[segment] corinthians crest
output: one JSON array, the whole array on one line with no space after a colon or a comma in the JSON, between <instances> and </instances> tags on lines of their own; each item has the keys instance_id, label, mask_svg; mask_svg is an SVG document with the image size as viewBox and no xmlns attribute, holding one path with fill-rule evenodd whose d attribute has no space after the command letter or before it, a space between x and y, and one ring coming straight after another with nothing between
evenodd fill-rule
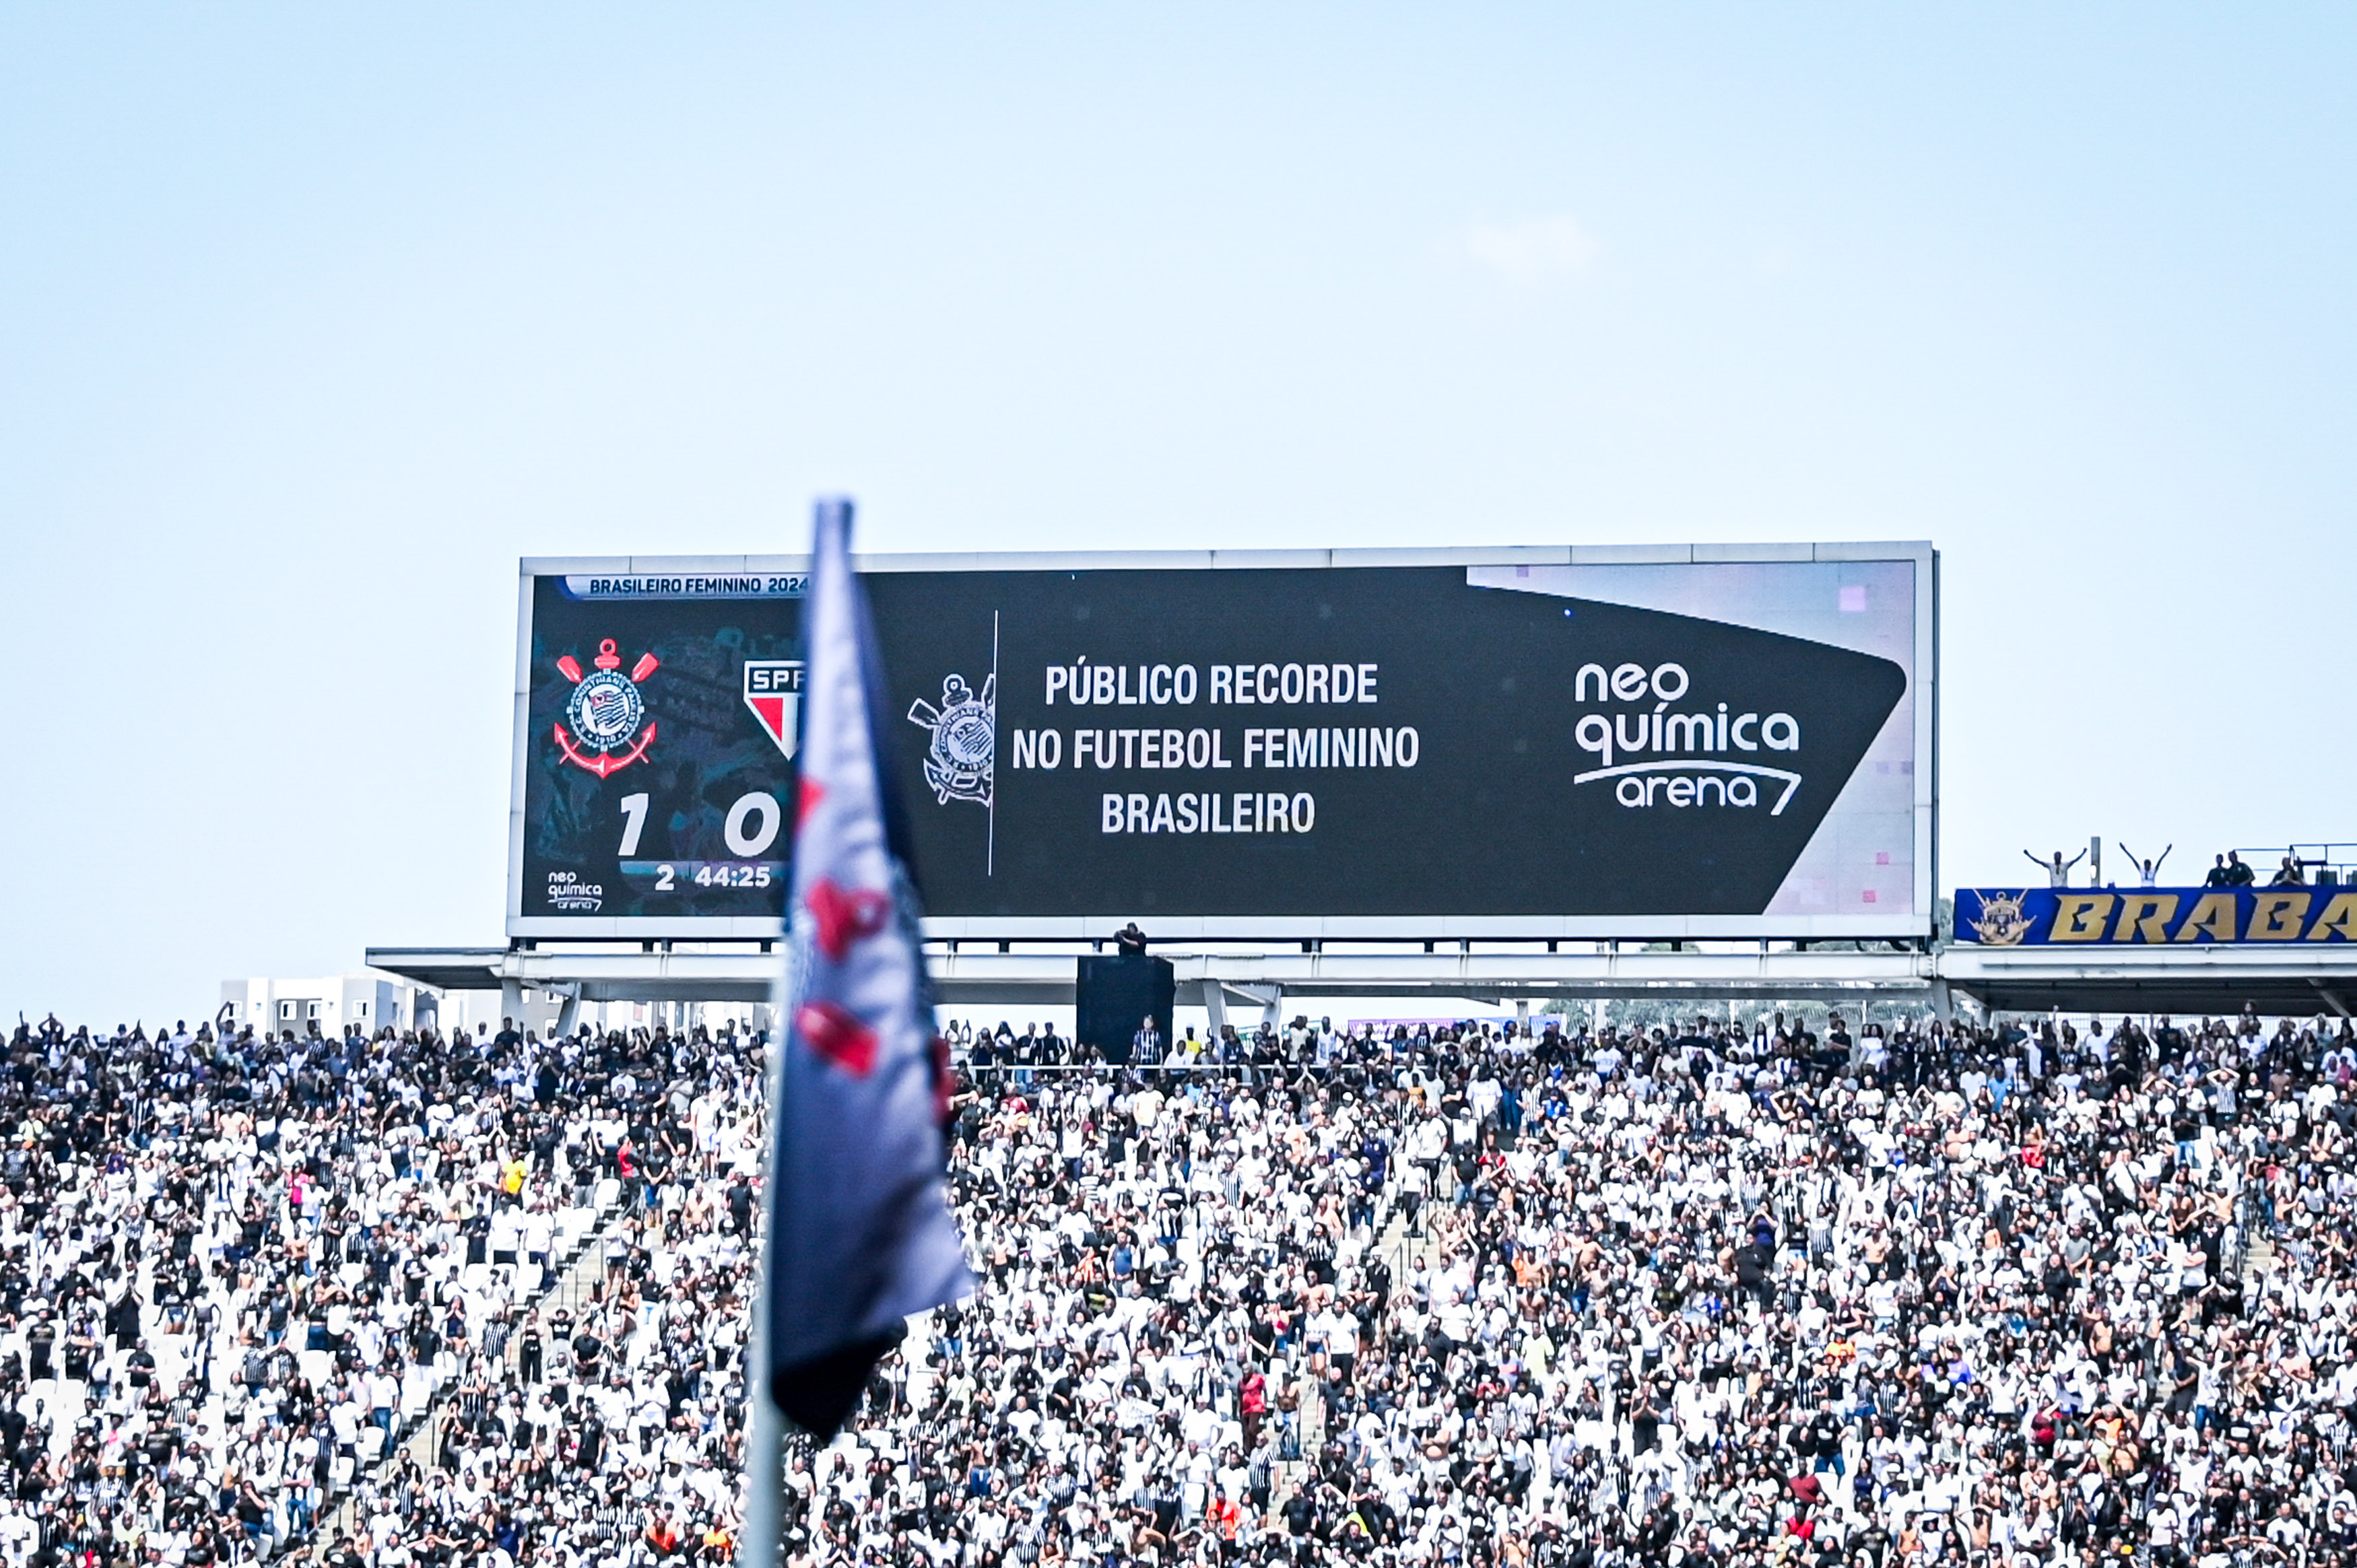
<instances>
[{"instance_id":1,"label":"corinthians crest","mask_svg":"<svg viewBox=\"0 0 2357 1568\"><path fill-rule=\"evenodd\" d=\"M931 742L923 766L925 777L942 804L953 798L975 801L986 807L992 803L995 749L995 674L987 678L978 697L961 675L952 674L943 679L941 708L919 698L907 714L910 722L930 731Z\"/></svg>"},{"instance_id":2,"label":"corinthians crest","mask_svg":"<svg viewBox=\"0 0 2357 1568\"><path fill-rule=\"evenodd\" d=\"M642 653L628 675L622 674L615 639L602 639L592 671L586 673L570 653L556 660L556 668L575 685L554 733L565 760L603 779L641 758L656 737L657 725L646 717L644 699L638 686L658 668L659 661L652 653Z\"/></svg>"}]
</instances>

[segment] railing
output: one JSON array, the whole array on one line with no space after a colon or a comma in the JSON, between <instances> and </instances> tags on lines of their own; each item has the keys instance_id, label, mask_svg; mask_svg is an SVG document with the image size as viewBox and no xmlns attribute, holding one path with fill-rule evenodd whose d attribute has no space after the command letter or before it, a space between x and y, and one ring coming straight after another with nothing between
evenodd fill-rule
<instances>
[{"instance_id":1,"label":"railing","mask_svg":"<svg viewBox=\"0 0 2357 1568\"><path fill-rule=\"evenodd\" d=\"M1353 1056L1324 1064L1291 1062L1201 1062L1168 1065L1157 1062L1063 1062L1024 1065L995 1062L980 1068L964 1058L953 1059L954 1069L971 1079L985 1074L996 1079L1020 1074L1032 1075L1118 1073L1291 1078L1303 1073L1329 1073L1388 1065L1383 1059Z\"/></svg>"},{"instance_id":2,"label":"railing","mask_svg":"<svg viewBox=\"0 0 2357 1568\"><path fill-rule=\"evenodd\" d=\"M2296 842L2255 847L2234 846L2231 852L2250 866L2262 883L2275 873L2283 856L2288 854L2298 861L2303 875L2317 885L2357 884L2357 843L2337 842Z\"/></svg>"}]
</instances>

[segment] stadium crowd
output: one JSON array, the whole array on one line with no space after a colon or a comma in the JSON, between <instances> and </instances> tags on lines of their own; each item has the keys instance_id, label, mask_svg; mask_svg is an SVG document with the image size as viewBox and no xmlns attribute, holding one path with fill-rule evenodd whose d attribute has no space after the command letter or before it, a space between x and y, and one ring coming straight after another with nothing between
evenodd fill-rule
<instances>
[{"instance_id":1,"label":"stadium crowd","mask_svg":"<svg viewBox=\"0 0 2357 1568\"><path fill-rule=\"evenodd\" d=\"M745 1036L642 1034L540 1042L516 1031L283 1036L66 1029L52 1019L14 1032L0 1101L0 1452L7 1466L0 1548L8 1568L252 1563L306 1547L340 1568L575 1563L726 1551L737 1483L736 1364L759 1124L758 1047Z\"/></svg>"},{"instance_id":2,"label":"stadium crowd","mask_svg":"<svg viewBox=\"0 0 2357 1568\"><path fill-rule=\"evenodd\" d=\"M1077 1065L1051 1036L963 1031L947 1180L982 1283L972 1301L916 1321L843 1438L788 1455L789 1559L798 1564L1571 1563L1582 1568L2051 1568L2342 1564L2357 1556L2351 1215L2356 1047L2346 1026L2218 1022L1811 1029L1783 1018L1646 1030L1293 1028L1177 1042L1154 1062ZM20 1029L0 1090L0 1440L14 1477L0 1531L7 1564L211 1563L313 1551L342 1568L641 1564L730 1557L737 1521L745 1310L758 1206L759 1046L744 1036L288 1040L69 1032Z\"/></svg>"},{"instance_id":3,"label":"stadium crowd","mask_svg":"<svg viewBox=\"0 0 2357 1568\"><path fill-rule=\"evenodd\" d=\"M1001 1029L969 1050L987 1066L958 1125L952 1186L985 1283L972 1306L939 1315L882 1378L861 1431L801 1470L809 1562L1766 1564L2079 1568L2108 1556L2146 1563L2341 1563L2357 1543L2357 1504L2345 1479L2357 1364L2350 1345L2351 1037L2347 1026L2126 1025L1809 1031L1777 1017L1738 1033L1716 1026L1591 1036L1453 1030L1351 1039L1301 1021L1275 1042L1180 1040L1156 1072L1049 1071L1057 1043Z\"/></svg>"}]
</instances>

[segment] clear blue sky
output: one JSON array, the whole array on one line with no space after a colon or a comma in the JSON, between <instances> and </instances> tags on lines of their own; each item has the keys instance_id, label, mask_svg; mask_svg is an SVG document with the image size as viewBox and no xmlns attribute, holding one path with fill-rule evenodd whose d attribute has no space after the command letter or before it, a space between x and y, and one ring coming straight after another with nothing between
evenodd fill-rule
<instances>
[{"instance_id":1,"label":"clear blue sky","mask_svg":"<svg viewBox=\"0 0 2357 1568\"><path fill-rule=\"evenodd\" d=\"M1060 7L297 7L11 6L0 12L0 516L10 569L0 791L10 835L0 1007L97 1021L209 1013L221 976L350 968L366 943L491 941L500 934L516 555L798 549L816 491L856 493L867 549L1932 537L1946 553L1944 883L2018 878L2021 849L2119 837L2192 868L2215 847L2357 832L2349 776L2357 16L2349 7L1150 6Z\"/></svg>"}]
</instances>

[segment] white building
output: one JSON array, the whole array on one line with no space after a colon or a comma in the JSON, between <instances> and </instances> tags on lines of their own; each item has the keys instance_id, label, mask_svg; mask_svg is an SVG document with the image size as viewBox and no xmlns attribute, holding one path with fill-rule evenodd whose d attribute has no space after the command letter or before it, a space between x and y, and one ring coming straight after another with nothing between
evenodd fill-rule
<instances>
[{"instance_id":1,"label":"white building","mask_svg":"<svg viewBox=\"0 0 2357 1568\"><path fill-rule=\"evenodd\" d=\"M383 1027L404 1029L436 1022L442 1004L436 991L382 972L364 971L310 979L247 978L222 982L218 1022L233 1028L253 1027L256 1034L291 1031L299 1036L309 1035L313 1023L323 1036L339 1036L352 1025L370 1035Z\"/></svg>"},{"instance_id":2,"label":"white building","mask_svg":"<svg viewBox=\"0 0 2357 1568\"><path fill-rule=\"evenodd\" d=\"M399 1031L431 1026L446 1035L462 1029L480 1034L495 1033L506 1018L544 1038L578 1022L601 1031L668 1026L676 1030L702 1024L716 1030L730 1020L740 1028L752 1028L770 1010L756 1004L613 1001L576 1004L568 1018L567 993L544 988L440 987L384 971L368 969L311 979L244 978L222 981L215 1026L307 1036L315 1022L321 1036L337 1038L353 1025L369 1036L386 1026Z\"/></svg>"}]
</instances>

